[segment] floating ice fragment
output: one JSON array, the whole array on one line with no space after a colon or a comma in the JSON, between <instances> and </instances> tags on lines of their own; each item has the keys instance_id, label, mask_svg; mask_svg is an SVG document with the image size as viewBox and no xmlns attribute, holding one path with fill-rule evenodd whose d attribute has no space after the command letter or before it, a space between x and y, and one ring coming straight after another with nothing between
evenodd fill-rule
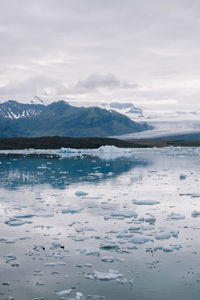
<instances>
[{"instance_id":1,"label":"floating ice fragment","mask_svg":"<svg viewBox=\"0 0 200 300\"><path fill-rule=\"evenodd\" d=\"M85 298L82 293L78 292L76 292L76 295L74 299L71 300L84 300Z\"/></svg>"},{"instance_id":2,"label":"floating ice fragment","mask_svg":"<svg viewBox=\"0 0 200 300\"><path fill-rule=\"evenodd\" d=\"M55 215L52 213L41 213L33 215L36 217L42 217L47 218L52 217Z\"/></svg>"},{"instance_id":3,"label":"floating ice fragment","mask_svg":"<svg viewBox=\"0 0 200 300\"><path fill-rule=\"evenodd\" d=\"M96 300L105 299L105 296L97 295L88 295L87 298L92 300Z\"/></svg>"},{"instance_id":4,"label":"floating ice fragment","mask_svg":"<svg viewBox=\"0 0 200 300\"><path fill-rule=\"evenodd\" d=\"M11 261L16 260L16 256L13 254L8 254L5 256L4 257L6 260L6 262L10 262Z\"/></svg>"},{"instance_id":5,"label":"floating ice fragment","mask_svg":"<svg viewBox=\"0 0 200 300\"><path fill-rule=\"evenodd\" d=\"M177 213L173 213L170 215L170 219L173 220L180 220L185 219L185 216L182 215Z\"/></svg>"},{"instance_id":6,"label":"floating ice fragment","mask_svg":"<svg viewBox=\"0 0 200 300\"><path fill-rule=\"evenodd\" d=\"M77 156L83 156L85 155L96 156L102 159L109 160L114 159L125 156L129 156L132 155L133 150L128 148L124 149L113 146L107 146L102 146L97 149L78 149L66 148L62 148L58 150L56 150L56 154L60 155L61 156L66 156L70 157Z\"/></svg>"},{"instance_id":7,"label":"floating ice fragment","mask_svg":"<svg viewBox=\"0 0 200 300\"><path fill-rule=\"evenodd\" d=\"M181 179L179 180L185 180L186 179L186 175L184 174L180 174L179 178Z\"/></svg>"},{"instance_id":8,"label":"floating ice fragment","mask_svg":"<svg viewBox=\"0 0 200 300\"><path fill-rule=\"evenodd\" d=\"M63 245L59 242L56 241L51 243L51 248L58 249L56 248L61 248Z\"/></svg>"},{"instance_id":9,"label":"floating ice fragment","mask_svg":"<svg viewBox=\"0 0 200 300\"><path fill-rule=\"evenodd\" d=\"M147 237L134 237L128 240L128 241L135 244L142 244L146 243L150 241L151 241L153 240Z\"/></svg>"},{"instance_id":10,"label":"floating ice fragment","mask_svg":"<svg viewBox=\"0 0 200 300\"><path fill-rule=\"evenodd\" d=\"M126 238L130 238L134 236L133 235L132 233L128 233L122 232L120 233L119 233L115 236L120 239Z\"/></svg>"},{"instance_id":11,"label":"floating ice fragment","mask_svg":"<svg viewBox=\"0 0 200 300\"><path fill-rule=\"evenodd\" d=\"M2 237L1 235L0 240L0 242L9 243L14 243L18 240L20 239L16 237Z\"/></svg>"},{"instance_id":12,"label":"floating ice fragment","mask_svg":"<svg viewBox=\"0 0 200 300\"><path fill-rule=\"evenodd\" d=\"M155 216L151 215L149 216L144 218L144 217L139 219L140 222L144 222L143 221L148 223L152 225L154 225L156 221L156 220Z\"/></svg>"},{"instance_id":13,"label":"floating ice fragment","mask_svg":"<svg viewBox=\"0 0 200 300\"><path fill-rule=\"evenodd\" d=\"M119 245L115 243L109 243L105 244L101 244L100 246L100 249L108 250L119 249Z\"/></svg>"},{"instance_id":14,"label":"floating ice fragment","mask_svg":"<svg viewBox=\"0 0 200 300\"><path fill-rule=\"evenodd\" d=\"M111 256L104 256L104 258L103 256L101 260L104 262L111 263L113 263L114 261L118 261L117 260L115 257Z\"/></svg>"},{"instance_id":15,"label":"floating ice fragment","mask_svg":"<svg viewBox=\"0 0 200 300\"><path fill-rule=\"evenodd\" d=\"M10 286L10 282L6 281L7 282L3 282L2 285L6 286Z\"/></svg>"},{"instance_id":16,"label":"floating ice fragment","mask_svg":"<svg viewBox=\"0 0 200 300\"><path fill-rule=\"evenodd\" d=\"M175 250L180 250L181 246L182 245L170 245L168 246L158 246L154 248L154 251L161 250L164 252L173 252Z\"/></svg>"},{"instance_id":17,"label":"floating ice fragment","mask_svg":"<svg viewBox=\"0 0 200 300\"><path fill-rule=\"evenodd\" d=\"M73 290L74 289L67 289L69 290L65 290L58 292L56 292L56 295L61 296L66 296L71 294Z\"/></svg>"},{"instance_id":18,"label":"floating ice fragment","mask_svg":"<svg viewBox=\"0 0 200 300\"><path fill-rule=\"evenodd\" d=\"M200 217L200 211L198 211L194 210L193 212L192 210L191 216L194 218Z\"/></svg>"},{"instance_id":19,"label":"floating ice fragment","mask_svg":"<svg viewBox=\"0 0 200 300\"><path fill-rule=\"evenodd\" d=\"M31 213L26 213L28 214L21 214L15 215L11 218L14 219L15 219L18 218L16 219L21 218L31 218L35 216L35 215Z\"/></svg>"},{"instance_id":20,"label":"floating ice fragment","mask_svg":"<svg viewBox=\"0 0 200 300\"><path fill-rule=\"evenodd\" d=\"M158 234L154 237L158 240L165 239L169 239L171 236L171 234L166 232L163 232Z\"/></svg>"},{"instance_id":21,"label":"floating ice fragment","mask_svg":"<svg viewBox=\"0 0 200 300\"><path fill-rule=\"evenodd\" d=\"M76 265L76 267L83 268L84 267L91 268L94 266L92 264L88 263L84 264L80 264Z\"/></svg>"},{"instance_id":22,"label":"floating ice fragment","mask_svg":"<svg viewBox=\"0 0 200 300\"><path fill-rule=\"evenodd\" d=\"M136 232L140 231L141 227L137 226L132 226L127 229L131 232Z\"/></svg>"},{"instance_id":23,"label":"floating ice fragment","mask_svg":"<svg viewBox=\"0 0 200 300\"><path fill-rule=\"evenodd\" d=\"M13 218L8 219L6 222L5 220L5 224L9 225L10 226L20 226L25 224L29 224L33 223L31 221L27 221L19 219L15 218L17 219Z\"/></svg>"},{"instance_id":24,"label":"floating ice fragment","mask_svg":"<svg viewBox=\"0 0 200 300\"><path fill-rule=\"evenodd\" d=\"M86 192L82 191L78 190L80 191L76 191L75 194L77 196L86 196L89 194Z\"/></svg>"},{"instance_id":25,"label":"floating ice fragment","mask_svg":"<svg viewBox=\"0 0 200 300\"><path fill-rule=\"evenodd\" d=\"M151 200L143 200L139 201L137 200L133 200L133 203L137 205L156 205L160 203L159 201Z\"/></svg>"},{"instance_id":26,"label":"floating ice fragment","mask_svg":"<svg viewBox=\"0 0 200 300\"><path fill-rule=\"evenodd\" d=\"M125 210L123 211L116 211L111 213L111 217L118 217L129 218L136 217L139 215L134 211Z\"/></svg>"},{"instance_id":27,"label":"floating ice fragment","mask_svg":"<svg viewBox=\"0 0 200 300\"><path fill-rule=\"evenodd\" d=\"M89 237L83 236L73 236L72 239L77 242L85 241L85 240L89 239Z\"/></svg>"},{"instance_id":28,"label":"floating ice fragment","mask_svg":"<svg viewBox=\"0 0 200 300\"><path fill-rule=\"evenodd\" d=\"M58 266L63 266L67 264L64 262L58 261L56 262L49 262L44 264L44 266L53 266L51 267Z\"/></svg>"},{"instance_id":29,"label":"floating ice fragment","mask_svg":"<svg viewBox=\"0 0 200 300\"><path fill-rule=\"evenodd\" d=\"M77 231L75 232L81 233L85 231L94 231L94 229L90 227L82 227L74 229Z\"/></svg>"},{"instance_id":30,"label":"floating ice fragment","mask_svg":"<svg viewBox=\"0 0 200 300\"><path fill-rule=\"evenodd\" d=\"M76 206L68 205L66 208L62 209L62 212L63 214L68 213L72 213L73 214L74 213L78 213L82 211L84 209Z\"/></svg>"},{"instance_id":31,"label":"floating ice fragment","mask_svg":"<svg viewBox=\"0 0 200 300\"><path fill-rule=\"evenodd\" d=\"M154 226L152 225L148 225L146 226L142 226L141 229L143 231L147 231L154 230Z\"/></svg>"},{"instance_id":32,"label":"floating ice fragment","mask_svg":"<svg viewBox=\"0 0 200 300\"><path fill-rule=\"evenodd\" d=\"M79 253L87 255L100 256L100 254L99 249L95 248L86 248L79 251L81 252Z\"/></svg>"},{"instance_id":33,"label":"floating ice fragment","mask_svg":"<svg viewBox=\"0 0 200 300\"><path fill-rule=\"evenodd\" d=\"M41 270L37 269L35 269L33 273L33 276L42 276L43 274L43 272Z\"/></svg>"},{"instance_id":34,"label":"floating ice fragment","mask_svg":"<svg viewBox=\"0 0 200 300\"><path fill-rule=\"evenodd\" d=\"M108 281L117 279L122 277L124 276L117 271L115 270L109 270L109 272L107 273L100 272L96 271L92 274L90 275L86 275L87 278L92 279L97 279L103 281Z\"/></svg>"}]
</instances>

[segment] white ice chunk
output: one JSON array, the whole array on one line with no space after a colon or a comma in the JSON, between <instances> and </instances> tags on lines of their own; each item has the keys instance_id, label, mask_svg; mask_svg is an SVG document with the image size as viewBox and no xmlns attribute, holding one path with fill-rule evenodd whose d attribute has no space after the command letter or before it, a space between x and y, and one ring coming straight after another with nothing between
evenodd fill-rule
<instances>
[{"instance_id":1,"label":"white ice chunk","mask_svg":"<svg viewBox=\"0 0 200 300\"><path fill-rule=\"evenodd\" d=\"M127 229L131 232L136 232L140 231L141 227L139 226L132 226Z\"/></svg>"},{"instance_id":2,"label":"white ice chunk","mask_svg":"<svg viewBox=\"0 0 200 300\"><path fill-rule=\"evenodd\" d=\"M181 249L181 245L171 245L167 246L158 246L154 248L155 251L160 250L162 250L164 252L173 252L175 250L180 250Z\"/></svg>"},{"instance_id":3,"label":"white ice chunk","mask_svg":"<svg viewBox=\"0 0 200 300\"><path fill-rule=\"evenodd\" d=\"M50 262L43 264L46 266L52 266L50 267L59 266L64 266L67 264L65 262L57 261L55 262Z\"/></svg>"},{"instance_id":4,"label":"white ice chunk","mask_svg":"<svg viewBox=\"0 0 200 300\"><path fill-rule=\"evenodd\" d=\"M105 296L97 295L88 295L87 298L92 300L96 300L105 299Z\"/></svg>"},{"instance_id":5,"label":"white ice chunk","mask_svg":"<svg viewBox=\"0 0 200 300\"><path fill-rule=\"evenodd\" d=\"M10 253L11 254L7 254L7 255L3 257L6 259L6 262L10 262L11 261L16 260L16 256L14 254Z\"/></svg>"},{"instance_id":6,"label":"white ice chunk","mask_svg":"<svg viewBox=\"0 0 200 300\"><path fill-rule=\"evenodd\" d=\"M128 218L137 217L138 215L135 211L125 210L121 211L116 211L111 213L111 217L119 217Z\"/></svg>"},{"instance_id":7,"label":"white ice chunk","mask_svg":"<svg viewBox=\"0 0 200 300\"><path fill-rule=\"evenodd\" d=\"M193 212L192 210L191 216L194 218L200 217L200 211L198 211L194 210Z\"/></svg>"},{"instance_id":8,"label":"white ice chunk","mask_svg":"<svg viewBox=\"0 0 200 300\"><path fill-rule=\"evenodd\" d=\"M89 194L87 192L81 191L79 190L75 192L75 195L78 196L86 196Z\"/></svg>"},{"instance_id":9,"label":"white ice chunk","mask_svg":"<svg viewBox=\"0 0 200 300\"><path fill-rule=\"evenodd\" d=\"M9 243L14 243L18 240L20 239L17 237L5 237L1 236L0 238L0 242Z\"/></svg>"},{"instance_id":10,"label":"white ice chunk","mask_svg":"<svg viewBox=\"0 0 200 300\"><path fill-rule=\"evenodd\" d=\"M119 249L119 245L115 243L110 243L112 242L108 243L105 243L100 245L100 249L109 250Z\"/></svg>"},{"instance_id":11,"label":"white ice chunk","mask_svg":"<svg viewBox=\"0 0 200 300\"><path fill-rule=\"evenodd\" d=\"M71 294L73 290L74 289L67 289L69 290L64 290L56 293L56 295L61 296L66 296Z\"/></svg>"},{"instance_id":12,"label":"white ice chunk","mask_svg":"<svg viewBox=\"0 0 200 300\"><path fill-rule=\"evenodd\" d=\"M87 278L92 279L97 279L103 281L108 281L117 279L122 277L124 276L117 271L115 270L109 270L109 272L107 273L100 272L96 271L92 274L90 275L86 275Z\"/></svg>"},{"instance_id":13,"label":"white ice chunk","mask_svg":"<svg viewBox=\"0 0 200 300\"><path fill-rule=\"evenodd\" d=\"M137 200L133 200L133 203L137 205L156 205L160 203L159 201L151 200L143 200L139 201Z\"/></svg>"},{"instance_id":14,"label":"white ice chunk","mask_svg":"<svg viewBox=\"0 0 200 300\"><path fill-rule=\"evenodd\" d=\"M133 237L133 234L132 233L128 233L123 232L119 233L115 236L120 239L126 238L124 239L129 238Z\"/></svg>"},{"instance_id":15,"label":"white ice chunk","mask_svg":"<svg viewBox=\"0 0 200 300\"><path fill-rule=\"evenodd\" d=\"M158 240L165 239L169 239L171 236L172 235L168 232L163 232L158 234L154 237Z\"/></svg>"},{"instance_id":16,"label":"white ice chunk","mask_svg":"<svg viewBox=\"0 0 200 300\"><path fill-rule=\"evenodd\" d=\"M84 209L77 206L68 205L68 206L63 209L62 210L63 215L64 214L69 213L73 213L71 214L75 213L78 213L82 211Z\"/></svg>"},{"instance_id":17,"label":"white ice chunk","mask_svg":"<svg viewBox=\"0 0 200 300\"><path fill-rule=\"evenodd\" d=\"M52 217L55 215L52 213L39 213L34 215L36 216L34 217L42 217L47 218Z\"/></svg>"},{"instance_id":18,"label":"white ice chunk","mask_svg":"<svg viewBox=\"0 0 200 300\"><path fill-rule=\"evenodd\" d=\"M179 180L185 180L186 178L186 174L180 174L179 178L181 179Z\"/></svg>"},{"instance_id":19,"label":"white ice chunk","mask_svg":"<svg viewBox=\"0 0 200 300\"><path fill-rule=\"evenodd\" d=\"M75 232L81 233L85 231L94 231L94 229L90 227L82 227L74 229L77 231Z\"/></svg>"},{"instance_id":20,"label":"white ice chunk","mask_svg":"<svg viewBox=\"0 0 200 300\"><path fill-rule=\"evenodd\" d=\"M26 224L30 224L33 222L29 221L23 220L15 218L12 218L8 219L6 222L5 220L5 224L6 224L10 226L20 226Z\"/></svg>"},{"instance_id":21,"label":"white ice chunk","mask_svg":"<svg viewBox=\"0 0 200 300\"><path fill-rule=\"evenodd\" d=\"M118 261L117 260L115 257L111 256L104 256L104 258L103 256L101 260L104 262L111 263L113 263L114 261Z\"/></svg>"},{"instance_id":22,"label":"white ice chunk","mask_svg":"<svg viewBox=\"0 0 200 300\"><path fill-rule=\"evenodd\" d=\"M89 248L91 247L80 250L80 253L83 254L87 255L100 256L100 254L99 249L95 248Z\"/></svg>"},{"instance_id":23,"label":"white ice chunk","mask_svg":"<svg viewBox=\"0 0 200 300\"><path fill-rule=\"evenodd\" d=\"M34 214L30 213L28 213L24 214L26 213L22 214L15 215L12 217L13 219L18 218L16 219L21 218L31 218L35 216Z\"/></svg>"},{"instance_id":24,"label":"white ice chunk","mask_svg":"<svg viewBox=\"0 0 200 300\"><path fill-rule=\"evenodd\" d=\"M128 240L130 242L136 244L142 244L146 243L150 241L151 241L153 240L147 237L141 236L142 237L138 236L138 237L134 237Z\"/></svg>"},{"instance_id":25,"label":"white ice chunk","mask_svg":"<svg viewBox=\"0 0 200 300\"><path fill-rule=\"evenodd\" d=\"M182 215L177 213L173 213L170 215L170 219L173 220L181 220L185 219L185 216Z\"/></svg>"}]
</instances>

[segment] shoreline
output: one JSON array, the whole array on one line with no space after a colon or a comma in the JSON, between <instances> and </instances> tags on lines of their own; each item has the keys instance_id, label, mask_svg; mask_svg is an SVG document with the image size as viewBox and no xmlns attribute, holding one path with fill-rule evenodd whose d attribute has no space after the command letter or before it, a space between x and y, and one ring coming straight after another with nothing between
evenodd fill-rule
<instances>
[{"instance_id":1,"label":"shoreline","mask_svg":"<svg viewBox=\"0 0 200 300\"><path fill-rule=\"evenodd\" d=\"M152 139L138 140L122 140L114 138L98 138L94 137L86 138L82 138L60 137L56 136L54 137L40 137L26 138L22 137L12 138L0 138L0 150L13 150L36 149L58 149L62 148L87 149L96 149L102 146L111 145L121 148L148 148L157 147L159 148L172 146L177 147L200 147L200 140L156 140Z\"/></svg>"}]
</instances>

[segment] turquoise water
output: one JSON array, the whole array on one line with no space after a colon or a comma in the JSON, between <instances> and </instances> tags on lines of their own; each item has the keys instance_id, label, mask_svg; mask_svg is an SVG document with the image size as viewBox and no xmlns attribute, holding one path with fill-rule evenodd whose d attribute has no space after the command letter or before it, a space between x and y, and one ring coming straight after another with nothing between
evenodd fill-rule
<instances>
[{"instance_id":1,"label":"turquoise water","mask_svg":"<svg viewBox=\"0 0 200 300\"><path fill-rule=\"evenodd\" d=\"M62 155L55 153L38 155L16 154L0 155L0 298L21 300L38 299L127 299L157 300L164 299L199 299L200 285L200 264L199 260L200 248L199 232L200 228L200 190L199 186L200 164L199 150L195 148L183 149L166 148L168 149L135 149L128 152L122 150L116 155L104 155L93 152L86 154Z\"/></svg>"}]
</instances>

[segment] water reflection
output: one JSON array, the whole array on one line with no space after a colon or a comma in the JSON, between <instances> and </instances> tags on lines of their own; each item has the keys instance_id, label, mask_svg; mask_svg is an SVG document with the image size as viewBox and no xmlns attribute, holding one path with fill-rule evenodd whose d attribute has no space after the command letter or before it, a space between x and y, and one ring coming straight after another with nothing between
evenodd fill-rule
<instances>
[{"instance_id":1,"label":"water reflection","mask_svg":"<svg viewBox=\"0 0 200 300\"><path fill-rule=\"evenodd\" d=\"M149 163L148 161L134 158L119 158L115 160L101 160L100 158L87 156L83 158L81 157L61 158L54 156L28 156L6 155L4 156L0 156L0 186L6 188L12 189L22 185L49 184L53 187L61 189L70 184L86 181L97 182L105 180L109 178L116 177L137 167L146 167Z\"/></svg>"}]
</instances>

